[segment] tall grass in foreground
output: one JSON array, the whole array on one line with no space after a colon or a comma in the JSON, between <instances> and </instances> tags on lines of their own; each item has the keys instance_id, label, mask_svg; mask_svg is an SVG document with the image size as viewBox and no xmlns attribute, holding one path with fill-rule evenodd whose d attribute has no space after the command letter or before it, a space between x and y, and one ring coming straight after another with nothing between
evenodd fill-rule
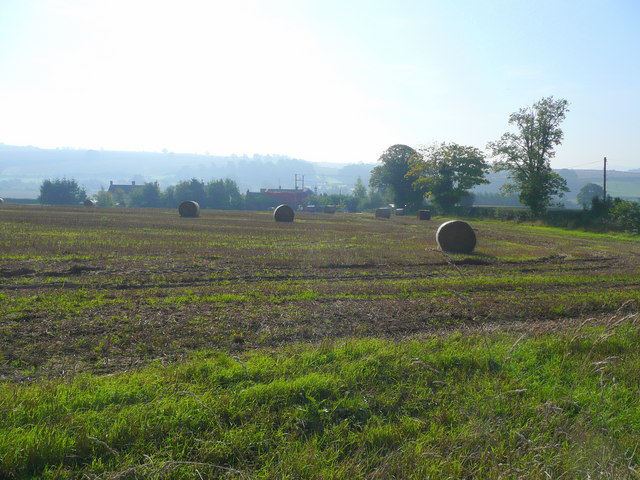
<instances>
[{"instance_id":1,"label":"tall grass in foreground","mask_svg":"<svg viewBox=\"0 0 640 480\"><path fill-rule=\"evenodd\" d=\"M255 351L238 358L215 352L202 352L186 363L166 367L158 365L134 372L104 377L85 375L66 381L48 381L30 385L5 384L0 387L0 478L110 479L165 478L336 478L635 478L640 475L638 445L640 441L640 332L633 316L595 327L585 325L573 331L517 337L503 333L426 338L397 343L378 340L349 340L315 346L295 345L279 352Z\"/></svg>"}]
</instances>

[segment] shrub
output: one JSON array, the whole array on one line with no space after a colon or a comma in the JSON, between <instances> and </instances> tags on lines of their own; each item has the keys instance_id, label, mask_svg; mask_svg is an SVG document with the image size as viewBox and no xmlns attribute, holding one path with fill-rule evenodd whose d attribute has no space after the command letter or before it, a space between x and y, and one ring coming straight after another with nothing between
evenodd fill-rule
<instances>
[{"instance_id":1,"label":"shrub","mask_svg":"<svg viewBox=\"0 0 640 480\"><path fill-rule=\"evenodd\" d=\"M616 198L613 203L613 208L609 209L610 222L611 226L617 230L624 231L636 234L640 234L640 205L636 202L623 200Z\"/></svg>"}]
</instances>

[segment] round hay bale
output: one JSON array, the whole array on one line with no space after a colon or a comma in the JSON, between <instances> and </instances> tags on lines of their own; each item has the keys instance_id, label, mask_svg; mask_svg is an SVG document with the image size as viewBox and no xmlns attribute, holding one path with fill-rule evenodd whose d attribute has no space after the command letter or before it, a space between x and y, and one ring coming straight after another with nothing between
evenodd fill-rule
<instances>
[{"instance_id":1,"label":"round hay bale","mask_svg":"<svg viewBox=\"0 0 640 480\"><path fill-rule=\"evenodd\" d=\"M476 245L476 236L474 231L470 225L466 222L458 220L453 220L444 223L439 227L436 233L436 240L440 248L444 251L455 253L472 253Z\"/></svg>"},{"instance_id":2,"label":"round hay bale","mask_svg":"<svg viewBox=\"0 0 640 480\"><path fill-rule=\"evenodd\" d=\"M198 203L194 201L184 201L180 203L178 210L181 217L194 218L199 216L200 208Z\"/></svg>"},{"instance_id":3,"label":"round hay bale","mask_svg":"<svg viewBox=\"0 0 640 480\"><path fill-rule=\"evenodd\" d=\"M418 219L421 220L430 220L431 218L431 214L430 210L419 210L418 213Z\"/></svg>"},{"instance_id":4,"label":"round hay bale","mask_svg":"<svg viewBox=\"0 0 640 480\"><path fill-rule=\"evenodd\" d=\"M4 203L4 199L0 197L0 204Z\"/></svg>"},{"instance_id":5,"label":"round hay bale","mask_svg":"<svg viewBox=\"0 0 640 480\"><path fill-rule=\"evenodd\" d=\"M276 207L273 214L275 222L294 222L294 211L289 205L283 204Z\"/></svg>"},{"instance_id":6,"label":"round hay bale","mask_svg":"<svg viewBox=\"0 0 640 480\"><path fill-rule=\"evenodd\" d=\"M405 209L403 208L397 208L395 211L395 215L398 216L404 216L405 214Z\"/></svg>"},{"instance_id":7,"label":"round hay bale","mask_svg":"<svg viewBox=\"0 0 640 480\"><path fill-rule=\"evenodd\" d=\"M83 205L87 207L92 207L96 206L96 201L88 198L84 200Z\"/></svg>"},{"instance_id":8,"label":"round hay bale","mask_svg":"<svg viewBox=\"0 0 640 480\"><path fill-rule=\"evenodd\" d=\"M336 206L334 205L327 205L323 207L323 212L329 214L335 214L336 212Z\"/></svg>"},{"instance_id":9,"label":"round hay bale","mask_svg":"<svg viewBox=\"0 0 640 480\"><path fill-rule=\"evenodd\" d=\"M390 218L391 214L391 209L389 208L379 208L375 210L375 218Z\"/></svg>"}]
</instances>

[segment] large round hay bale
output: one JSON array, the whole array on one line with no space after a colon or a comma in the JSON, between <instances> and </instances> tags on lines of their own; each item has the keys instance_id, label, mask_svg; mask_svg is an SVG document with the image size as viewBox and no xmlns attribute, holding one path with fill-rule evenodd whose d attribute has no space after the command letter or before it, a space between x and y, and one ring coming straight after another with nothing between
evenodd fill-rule
<instances>
[{"instance_id":1,"label":"large round hay bale","mask_svg":"<svg viewBox=\"0 0 640 480\"><path fill-rule=\"evenodd\" d=\"M379 208L375 210L375 218L390 218L391 214L391 209L389 208Z\"/></svg>"},{"instance_id":2,"label":"large round hay bale","mask_svg":"<svg viewBox=\"0 0 640 480\"><path fill-rule=\"evenodd\" d=\"M336 206L334 205L325 205L323 208L323 212L329 214L335 214L336 212Z\"/></svg>"},{"instance_id":3,"label":"large round hay bale","mask_svg":"<svg viewBox=\"0 0 640 480\"><path fill-rule=\"evenodd\" d=\"M397 208L395 211L395 215L398 216L404 216L405 214L405 209L403 208Z\"/></svg>"},{"instance_id":4,"label":"large round hay bale","mask_svg":"<svg viewBox=\"0 0 640 480\"><path fill-rule=\"evenodd\" d=\"M0 197L0 204L4 203L4 199Z\"/></svg>"},{"instance_id":5,"label":"large round hay bale","mask_svg":"<svg viewBox=\"0 0 640 480\"><path fill-rule=\"evenodd\" d=\"M96 201L88 198L84 200L83 205L87 207L92 207L96 206Z\"/></svg>"},{"instance_id":6,"label":"large round hay bale","mask_svg":"<svg viewBox=\"0 0 640 480\"><path fill-rule=\"evenodd\" d=\"M430 220L431 218L431 214L430 210L419 210L417 215L419 220Z\"/></svg>"},{"instance_id":7,"label":"large round hay bale","mask_svg":"<svg viewBox=\"0 0 640 480\"><path fill-rule=\"evenodd\" d=\"M283 204L275 208L273 216L276 222L294 222L294 211L289 205Z\"/></svg>"},{"instance_id":8,"label":"large round hay bale","mask_svg":"<svg viewBox=\"0 0 640 480\"><path fill-rule=\"evenodd\" d=\"M198 203L194 201L184 201L180 203L178 210L181 217L185 217L192 218L199 216L200 208Z\"/></svg>"},{"instance_id":9,"label":"large round hay bale","mask_svg":"<svg viewBox=\"0 0 640 480\"><path fill-rule=\"evenodd\" d=\"M453 220L444 223L439 227L436 233L436 240L440 248L444 251L455 253L472 253L476 245L476 236L474 231L470 225L466 222L458 220Z\"/></svg>"}]
</instances>

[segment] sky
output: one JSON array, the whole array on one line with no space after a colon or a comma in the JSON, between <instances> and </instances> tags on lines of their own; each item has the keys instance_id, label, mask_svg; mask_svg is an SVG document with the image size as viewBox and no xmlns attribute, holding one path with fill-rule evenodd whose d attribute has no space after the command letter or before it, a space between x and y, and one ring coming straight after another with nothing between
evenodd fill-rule
<instances>
[{"instance_id":1,"label":"sky","mask_svg":"<svg viewBox=\"0 0 640 480\"><path fill-rule=\"evenodd\" d=\"M563 127L565 138L551 164L555 168L599 168L605 155L612 170L640 169L640 152L635 143L640 131L640 4L637 0L446 0L0 0L0 143L62 148L209 153L213 155L278 154L317 162L374 163L388 146L399 143L417 147L438 142L454 142L483 149L510 129L508 115L545 97L565 98L571 103Z\"/></svg>"}]
</instances>

